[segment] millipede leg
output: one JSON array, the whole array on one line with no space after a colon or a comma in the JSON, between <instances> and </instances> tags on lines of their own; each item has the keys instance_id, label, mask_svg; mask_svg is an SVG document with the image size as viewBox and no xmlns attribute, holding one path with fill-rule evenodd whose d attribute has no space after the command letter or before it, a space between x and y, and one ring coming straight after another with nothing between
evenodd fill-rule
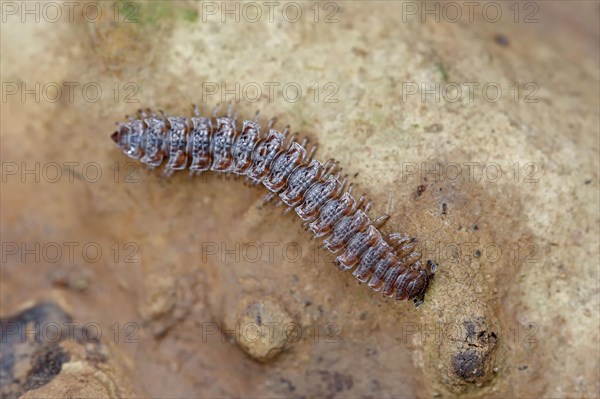
<instances>
[{"instance_id":1,"label":"millipede leg","mask_svg":"<svg viewBox=\"0 0 600 399\"><path fill-rule=\"evenodd\" d=\"M214 118L218 118L217 117L219 110L220 112L221 104L218 104L213 108L213 112L212 113Z\"/></svg>"},{"instance_id":2,"label":"millipede leg","mask_svg":"<svg viewBox=\"0 0 600 399\"><path fill-rule=\"evenodd\" d=\"M270 192L263 198L262 205L264 205L271 201L276 195L276 193L272 192Z\"/></svg>"},{"instance_id":3,"label":"millipede leg","mask_svg":"<svg viewBox=\"0 0 600 399\"><path fill-rule=\"evenodd\" d=\"M339 191L343 192L347 183L347 181L348 175L344 175L344 176L340 184L340 186ZM339 178L338 179L339 181Z\"/></svg>"},{"instance_id":4,"label":"millipede leg","mask_svg":"<svg viewBox=\"0 0 600 399\"><path fill-rule=\"evenodd\" d=\"M336 160L330 158L330 159L327 160L323 168L325 172L324 173L325 175L329 175L332 174L337 166L337 161L334 161Z\"/></svg>"},{"instance_id":5,"label":"millipede leg","mask_svg":"<svg viewBox=\"0 0 600 399\"><path fill-rule=\"evenodd\" d=\"M388 239L391 241L394 241L402 238L403 236L402 234L398 233L391 233L388 235Z\"/></svg>"},{"instance_id":6,"label":"millipede leg","mask_svg":"<svg viewBox=\"0 0 600 399\"><path fill-rule=\"evenodd\" d=\"M260 183L260 181L259 180L255 180L249 177L246 177L245 181L248 185L253 187L259 185Z\"/></svg>"},{"instance_id":7,"label":"millipede leg","mask_svg":"<svg viewBox=\"0 0 600 399\"><path fill-rule=\"evenodd\" d=\"M405 235L403 235L399 233L391 233L388 237L391 242L391 246L393 250L397 252L400 247L404 244L409 241L409 237Z\"/></svg>"},{"instance_id":8,"label":"millipede leg","mask_svg":"<svg viewBox=\"0 0 600 399\"><path fill-rule=\"evenodd\" d=\"M292 148L292 146L296 140L298 136L298 132L294 132L294 133L290 135L288 141L289 145L288 146L288 150Z\"/></svg>"},{"instance_id":9,"label":"millipede leg","mask_svg":"<svg viewBox=\"0 0 600 399\"><path fill-rule=\"evenodd\" d=\"M381 227L389 220L390 216L391 215L385 214L378 218L372 223L375 228L379 228Z\"/></svg>"},{"instance_id":10,"label":"millipede leg","mask_svg":"<svg viewBox=\"0 0 600 399\"><path fill-rule=\"evenodd\" d=\"M438 265L434 262L430 260L426 260L428 261L426 262L429 269L430 274L435 274L436 271L438 267Z\"/></svg>"},{"instance_id":11,"label":"millipede leg","mask_svg":"<svg viewBox=\"0 0 600 399\"><path fill-rule=\"evenodd\" d=\"M277 117L272 117L274 118L271 118L268 122L267 130L269 130L274 126L278 119Z\"/></svg>"},{"instance_id":12,"label":"millipede leg","mask_svg":"<svg viewBox=\"0 0 600 399\"><path fill-rule=\"evenodd\" d=\"M282 213L283 215L287 215L288 213L292 211L293 208L291 207L287 207Z\"/></svg>"},{"instance_id":13,"label":"millipede leg","mask_svg":"<svg viewBox=\"0 0 600 399\"><path fill-rule=\"evenodd\" d=\"M352 193L353 187L354 189L353 183L350 183L347 190L347 191L350 196Z\"/></svg>"},{"instance_id":14,"label":"millipede leg","mask_svg":"<svg viewBox=\"0 0 600 399\"><path fill-rule=\"evenodd\" d=\"M364 202L366 198L366 195L364 194L362 194L359 199L355 204L353 208L353 212L362 207Z\"/></svg>"},{"instance_id":15,"label":"millipede leg","mask_svg":"<svg viewBox=\"0 0 600 399\"><path fill-rule=\"evenodd\" d=\"M315 144L311 147L308 158L308 162L312 161L314 155L318 147L318 144Z\"/></svg>"}]
</instances>

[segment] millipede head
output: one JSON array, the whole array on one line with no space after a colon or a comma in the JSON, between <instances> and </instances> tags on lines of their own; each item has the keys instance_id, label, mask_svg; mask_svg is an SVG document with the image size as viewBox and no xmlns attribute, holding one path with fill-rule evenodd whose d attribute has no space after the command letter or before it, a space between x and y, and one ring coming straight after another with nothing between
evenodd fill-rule
<instances>
[{"instance_id":1,"label":"millipede head","mask_svg":"<svg viewBox=\"0 0 600 399\"><path fill-rule=\"evenodd\" d=\"M111 138L118 146L119 142L119 131L116 131L110 135Z\"/></svg>"},{"instance_id":2,"label":"millipede head","mask_svg":"<svg viewBox=\"0 0 600 399\"><path fill-rule=\"evenodd\" d=\"M124 154L133 159L139 159L144 153L142 146L142 134L144 127L142 120L134 120L124 123L118 123L117 130L112 133L110 137Z\"/></svg>"},{"instance_id":3,"label":"millipede head","mask_svg":"<svg viewBox=\"0 0 600 399\"><path fill-rule=\"evenodd\" d=\"M195 104L192 104L192 112L193 116L198 117L200 116L200 111L199 107Z\"/></svg>"}]
</instances>

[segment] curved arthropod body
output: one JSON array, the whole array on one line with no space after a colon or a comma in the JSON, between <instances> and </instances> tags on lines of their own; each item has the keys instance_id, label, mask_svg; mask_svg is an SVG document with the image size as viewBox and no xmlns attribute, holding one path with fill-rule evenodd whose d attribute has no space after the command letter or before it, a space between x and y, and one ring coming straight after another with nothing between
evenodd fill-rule
<instances>
[{"instance_id":1,"label":"curved arthropod body","mask_svg":"<svg viewBox=\"0 0 600 399\"><path fill-rule=\"evenodd\" d=\"M250 183L264 185L270 192L264 201L277 197L301 218L306 228L317 238L323 238L322 247L337 255L334 263L342 270L352 270L356 278L376 291L382 290L383 295L398 300L413 299L416 307L423 302L424 294L437 266L431 260L421 261L421 255L416 249L416 239L395 232L384 237L379 228L388 219L387 214L373 221L367 214L372 204L363 196L356 200L352 194L352 189L335 161L330 160L323 164L313 158L316 147L307 147L308 139L297 143L295 136L289 137L287 128L280 132L272 128L274 121L270 121L265 133L256 120L243 122L241 130L237 129L237 119L231 116L231 107L225 116L210 118L200 116L197 109L193 117L166 116L162 113L139 111L137 118L129 117L111 137L126 155L151 167L158 167L166 160L164 171L166 176L177 170L189 169L190 174L212 171L245 176Z\"/></svg>"}]
</instances>

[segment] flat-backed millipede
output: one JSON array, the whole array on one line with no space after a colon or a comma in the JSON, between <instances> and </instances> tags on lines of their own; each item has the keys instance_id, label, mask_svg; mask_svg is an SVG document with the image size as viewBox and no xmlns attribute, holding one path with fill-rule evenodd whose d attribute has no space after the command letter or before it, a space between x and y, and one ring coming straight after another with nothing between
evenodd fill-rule
<instances>
[{"instance_id":1,"label":"flat-backed millipede","mask_svg":"<svg viewBox=\"0 0 600 399\"><path fill-rule=\"evenodd\" d=\"M331 159L323 164L313 158L316 146L307 147L308 141L296 142L296 134L289 136L287 126L281 133L273 128L276 119L269 120L266 132L262 132L258 120L258 111L254 120L244 120L240 132L230 104L226 116L218 116L218 106L213 113L213 118L200 116L198 108L194 106L194 117L167 116L162 112L138 111L137 118L128 117L110 137L129 158L137 159L152 168L160 166L166 159L164 172L167 176L178 170L188 169L192 175L207 171L221 172L245 177L250 184L263 184L270 192L265 198L265 203L276 196L302 219L304 227L317 238L323 238L322 247L337 255L334 263L343 271L354 269L353 274L362 284L368 282L369 287L397 300L413 299L416 307L422 303L426 289L437 268L433 261L421 262L421 255L416 249L416 239L394 232L385 237L379 230L390 216L384 215L372 221L367 214L372 204L362 194L357 201L352 194L352 184L347 185L347 176L343 177L336 161Z\"/></svg>"}]
</instances>

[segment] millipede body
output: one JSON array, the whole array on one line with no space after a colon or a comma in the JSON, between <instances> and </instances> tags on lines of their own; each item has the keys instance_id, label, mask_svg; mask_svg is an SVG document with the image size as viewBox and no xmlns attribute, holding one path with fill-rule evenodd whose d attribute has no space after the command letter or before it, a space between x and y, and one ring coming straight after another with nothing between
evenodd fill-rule
<instances>
[{"instance_id":1,"label":"millipede body","mask_svg":"<svg viewBox=\"0 0 600 399\"><path fill-rule=\"evenodd\" d=\"M288 127L281 132L273 128L275 120L270 120L267 129L262 129L258 121L258 112L254 120L244 120L240 129L230 106L225 116L218 116L217 107L211 117L202 117L194 106L194 116L189 118L139 110L136 118L128 117L110 137L129 158L139 160L150 167L157 167L164 163L164 173L169 177L174 171L188 169L192 175L208 171L221 172L245 177L250 184L263 184L269 191L265 202L277 197L302 219L304 227L317 238L323 238L322 247L336 254L335 263L341 270L353 270L353 275L362 283L368 283L369 287L397 300L413 300L417 307L423 302L425 291L438 266L431 259L423 262L415 239L403 234L395 233L384 236L379 229L390 216L385 215L373 220L367 215L372 203L362 195L357 199L352 195L352 184L347 184L347 177L342 175L338 163L331 159L324 163L312 159L317 146L308 146L308 139L298 142L295 135L288 135Z\"/></svg>"}]
</instances>

